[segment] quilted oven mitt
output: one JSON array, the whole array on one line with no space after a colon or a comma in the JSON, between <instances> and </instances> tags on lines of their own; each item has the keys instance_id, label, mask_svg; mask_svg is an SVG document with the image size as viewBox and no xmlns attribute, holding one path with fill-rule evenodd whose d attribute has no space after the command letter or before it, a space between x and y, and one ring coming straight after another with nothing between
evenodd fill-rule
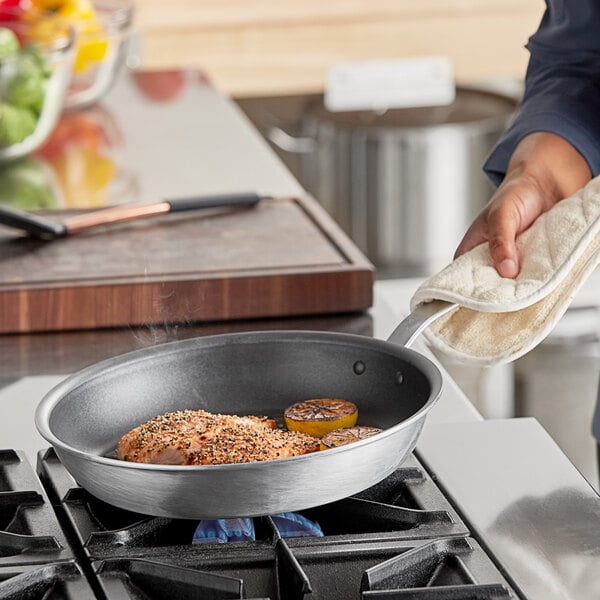
<instances>
[{"instance_id":1,"label":"quilted oven mitt","mask_svg":"<svg viewBox=\"0 0 600 600\"><path fill-rule=\"evenodd\" d=\"M516 279L501 278L494 267L487 243L482 244L457 259L421 285L411 299L411 309L422 303L438 299L458 304L457 309L435 321L424 333L434 347L460 361L484 365L492 365L512 361L525 354L542 341L565 312L576 293L598 264L600 256L600 175L574 195L559 202L549 211L540 216L516 241L521 263L521 271Z\"/></svg>"}]
</instances>

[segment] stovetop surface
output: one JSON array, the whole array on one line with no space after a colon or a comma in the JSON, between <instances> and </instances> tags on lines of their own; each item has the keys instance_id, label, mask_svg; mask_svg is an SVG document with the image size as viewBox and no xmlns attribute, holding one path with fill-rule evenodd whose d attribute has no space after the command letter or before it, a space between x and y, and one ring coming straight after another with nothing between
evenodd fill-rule
<instances>
[{"instance_id":1,"label":"stovetop surface","mask_svg":"<svg viewBox=\"0 0 600 600\"><path fill-rule=\"evenodd\" d=\"M21 451L0 450L0 600L127 600L191 599L352 600L402 599L493 600L520 598L491 557L484 550L431 476L414 455L382 482L353 497L299 512L320 526L323 536L284 537L270 516L254 518L254 541L202 544L191 544L198 522L145 516L116 508L96 498L77 485L51 449L38 455L37 474Z\"/></svg>"}]
</instances>

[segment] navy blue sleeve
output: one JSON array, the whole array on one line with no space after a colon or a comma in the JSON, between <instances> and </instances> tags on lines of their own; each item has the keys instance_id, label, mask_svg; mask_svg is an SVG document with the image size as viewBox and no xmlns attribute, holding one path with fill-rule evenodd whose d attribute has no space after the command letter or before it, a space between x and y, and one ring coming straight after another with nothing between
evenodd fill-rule
<instances>
[{"instance_id":1,"label":"navy blue sleeve","mask_svg":"<svg viewBox=\"0 0 600 600\"><path fill-rule=\"evenodd\" d=\"M526 48L531 52L526 76L524 97L513 121L495 147L484 165L484 169L494 183L499 184L504 177L510 157L521 139L530 133L542 131L557 134L571 143L585 158L594 176L600 174L600 0L546 0L547 7L538 31L530 38Z\"/></svg>"}]
</instances>

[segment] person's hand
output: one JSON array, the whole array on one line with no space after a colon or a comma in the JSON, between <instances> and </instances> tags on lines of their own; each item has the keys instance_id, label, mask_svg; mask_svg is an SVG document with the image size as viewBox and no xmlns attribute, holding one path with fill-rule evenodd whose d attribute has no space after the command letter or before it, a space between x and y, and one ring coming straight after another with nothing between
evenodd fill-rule
<instances>
[{"instance_id":1,"label":"person's hand","mask_svg":"<svg viewBox=\"0 0 600 600\"><path fill-rule=\"evenodd\" d=\"M510 160L505 178L487 205L473 222L456 250L455 258L484 242L488 242L495 267L502 277L515 278L521 269L515 242L517 235L525 230L544 212L548 211L553 205L584 187L591 178L591 172L587 163L580 153L569 143L562 138L551 133L539 132L528 135L520 142Z\"/></svg>"}]
</instances>

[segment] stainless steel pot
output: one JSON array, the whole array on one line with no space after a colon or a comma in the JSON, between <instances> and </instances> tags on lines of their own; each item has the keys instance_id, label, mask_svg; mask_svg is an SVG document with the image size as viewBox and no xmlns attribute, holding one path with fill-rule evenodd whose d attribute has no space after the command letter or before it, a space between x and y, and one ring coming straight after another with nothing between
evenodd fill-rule
<instances>
[{"instance_id":1,"label":"stainless steel pot","mask_svg":"<svg viewBox=\"0 0 600 600\"><path fill-rule=\"evenodd\" d=\"M300 166L299 178L306 189L315 196L379 269L382 276L388 269L396 275L425 275L435 272L452 260L452 254L473 218L486 203L493 190L482 171L482 164L517 106L517 99L480 89L459 87L454 104L440 107L390 110L383 113L360 111L334 113L326 110L320 96L304 106L299 135L293 137L280 127L268 127L267 136L282 152L295 154ZM277 109L277 103L269 103L268 108L273 114Z\"/></svg>"},{"instance_id":2,"label":"stainless steel pot","mask_svg":"<svg viewBox=\"0 0 600 600\"><path fill-rule=\"evenodd\" d=\"M429 359L396 343L408 344L426 323L453 307L449 304L431 305L420 318L413 318L394 332L388 342L342 333L280 331L217 335L160 345L101 362L70 377L49 392L36 410L36 424L41 434L52 444L65 467L83 488L106 502L136 512L175 518L218 518L263 515L298 510L335 501L372 486L395 470L413 449L426 417L441 392L441 374ZM340 397L353 401L359 409L359 423L383 428L384 432L352 444L301 456L251 463L199 466L141 464L118 460L113 455L118 441L125 432L162 413L185 409L203 409L217 413L267 415L281 418L286 407L295 402L313 397Z\"/></svg>"}]
</instances>

